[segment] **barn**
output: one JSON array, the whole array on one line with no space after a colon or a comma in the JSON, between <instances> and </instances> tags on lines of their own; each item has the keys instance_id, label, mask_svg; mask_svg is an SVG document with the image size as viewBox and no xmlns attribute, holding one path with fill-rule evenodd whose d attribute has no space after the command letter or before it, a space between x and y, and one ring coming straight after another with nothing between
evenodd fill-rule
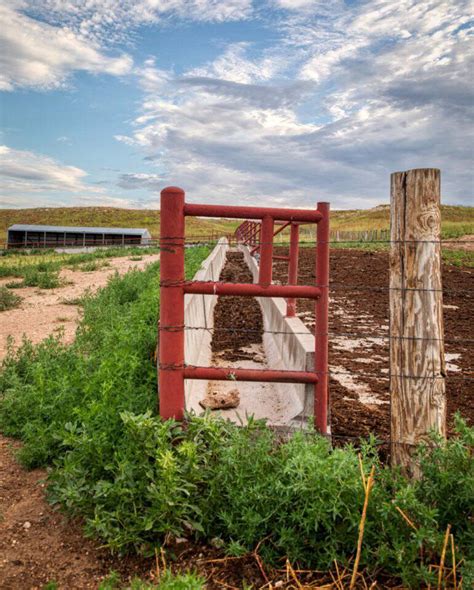
<instances>
[{"instance_id":1,"label":"barn","mask_svg":"<svg viewBox=\"0 0 474 590\"><path fill-rule=\"evenodd\" d=\"M14 224L8 228L7 248L47 248L124 245L145 245L150 243L151 236L148 230L143 228L124 228L82 227Z\"/></svg>"}]
</instances>

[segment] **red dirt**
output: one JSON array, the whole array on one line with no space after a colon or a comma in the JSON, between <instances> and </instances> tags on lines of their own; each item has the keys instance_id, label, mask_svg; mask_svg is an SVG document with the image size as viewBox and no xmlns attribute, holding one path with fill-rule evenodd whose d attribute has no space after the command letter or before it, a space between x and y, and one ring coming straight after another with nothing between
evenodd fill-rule
<instances>
[{"instance_id":1,"label":"red dirt","mask_svg":"<svg viewBox=\"0 0 474 590\"><path fill-rule=\"evenodd\" d=\"M388 376L389 358L388 326L389 322L389 293L387 289L389 280L388 254L354 250L333 249L330 256L330 315L329 319L330 341L330 370L334 373L343 373L330 379L331 416L332 432L336 439L365 436L373 432L381 439L388 439L390 432L390 404ZM447 371L448 425L452 427L453 414L458 411L474 425L474 406L472 402L474 354L471 324L473 315L474 273L472 269L443 265L443 286L446 354L460 356L453 359ZM303 247L300 251L299 284L315 284L315 250ZM313 329L313 304L308 300L297 300L297 312L306 325ZM286 283L287 263L276 261L274 265L274 278ZM369 392L377 401L386 403L371 404L360 402L357 387ZM346 379L345 371L350 374L350 379L355 382L344 385L339 381ZM278 247L276 254L287 254L286 248Z\"/></svg>"}]
</instances>

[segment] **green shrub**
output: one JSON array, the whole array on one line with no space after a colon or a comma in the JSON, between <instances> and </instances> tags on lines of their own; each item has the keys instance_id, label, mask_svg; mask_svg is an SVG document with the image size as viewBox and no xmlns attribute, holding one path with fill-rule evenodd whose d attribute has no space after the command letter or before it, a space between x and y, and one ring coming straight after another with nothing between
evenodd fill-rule
<instances>
[{"instance_id":1,"label":"green shrub","mask_svg":"<svg viewBox=\"0 0 474 590\"><path fill-rule=\"evenodd\" d=\"M142 272L135 271L111 279L106 288L83 300L84 314L75 343L67 348L54 338L36 346L25 342L19 352L8 355L1 378L0 428L7 434L23 438L22 460L29 466L53 463L49 489L50 498L72 514L83 517L87 535L99 537L114 550L151 553L169 534L207 540L218 537L233 554L253 550L260 541L260 553L270 564L287 557L303 567L322 569L330 568L334 560L346 564L354 557L364 493L360 475L358 453L353 447L332 450L327 441L310 430L281 443L264 423L252 420L242 428L212 416L192 417L183 425L156 417L156 369L153 363L158 307L157 264ZM451 524L465 584L472 578L473 546L474 467L472 454L474 431L458 418L456 437L420 449L421 480L409 482L399 471L380 464L373 440L362 446L363 468L367 474L375 464L375 482L368 508L361 563L373 572L381 570L400 578L405 586L416 587L435 578L428 565L438 563L446 527ZM187 250L187 276L193 276L207 250ZM410 527L402 513L413 522Z\"/></svg>"},{"instance_id":2,"label":"green shrub","mask_svg":"<svg viewBox=\"0 0 474 590\"><path fill-rule=\"evenodd\" d=\"M124 586L121 582L119 576L114 572L110 575L99 585L98 590L117 590L120 588L126 588L126 590L151 590L155 589L166 590L203 590L205 587L205 580L200 576L192 573L180 574L173 574L168 570L161 575L160 579L156 584L143 581L137 578L133 579L130 585Z\"/></svg>"},{"instance_id":3,"label":"green shrub","mask_svg":"<svg viewBox=\"0 0 474 590\"><path fill-rule=\"evenodd\" d=\"M51 289L59 287L62 284L57 271L52 271L47 268L43 271L39 264L37 268L28 268L23 275L23 281L17 286L26 287L37 287L41 289Z\"/></svg>"},{"instance_id":4,"label":"green shrub","mask_svg":"<svg viewBox=\"0 0 474 590\"><path fill-rule=\"evenodd\" d=\"M17 295L13 293L5 286L0 286L0 312L9 310L19 306L21 304L22 298Z\"/></svg>"}]
</instances>

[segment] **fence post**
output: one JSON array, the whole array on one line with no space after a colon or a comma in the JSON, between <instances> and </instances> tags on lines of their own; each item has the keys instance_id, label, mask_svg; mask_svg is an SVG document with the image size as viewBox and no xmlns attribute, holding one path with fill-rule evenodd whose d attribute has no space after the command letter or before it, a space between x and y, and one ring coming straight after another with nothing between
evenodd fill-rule
<instances>
[{"instance_id":1,"label":"fence post","mask_svg":"<svg viewBox=\"0 0 474 590\"><path fill-rule=\"evenodd\" d=\"M159 406L160 416L165 419L172 418L179 420L183 419L185 402L184 389L184 294L182 282L184 281L184 252L185 230L184 207L185 194L182 189L175 187L167 187L161 191L160 220L160 315L159 338Z\"/></svg>"},{"instance_id":2,"label":"fence post","mask_svg":"<svg viewBox=\"0 0 474 590\"><path fill-rule=\"evenodd\" d=\"M330 208L329 203L322 202L317 204L317 209L323 215L317 226L316 263L316 284L321 290L321 294L315 303L315 371L319 380L315 385L315 425L318 431L323 434L327 434L328 410L328 314L329 290L329 212Z\"/></svg>"},{"instance_id":3,"label":"fence post","mask_svg":"<svg viewBox=\"0 0 474 590\"><path fill-rule=\"evenodd\" d=\"M297 285L298 281L298 270L299 248L299 223L291 223L290 228L290 243L289 254L288 277L288 285ZM296 317L296 298L287 298L287 311L286 313L287 317Z\"/></svg>"},{"instance_id":4,"label":"fence post","mask_svg":"<svg viewBox=\"0 0 474 590\"><path fill-rule=\"evenodd\" d=\"M445 437L446 429L445 364L444 355L440 233L440 171L436 169L416 169L405 172L396 172L391 175L391 235L390 268L390 366L392 463L403 467L406 472L416 477L419 472L413 456L415 445L428 438L429 432L433 429Z\"/></svg>"}]
</instances>

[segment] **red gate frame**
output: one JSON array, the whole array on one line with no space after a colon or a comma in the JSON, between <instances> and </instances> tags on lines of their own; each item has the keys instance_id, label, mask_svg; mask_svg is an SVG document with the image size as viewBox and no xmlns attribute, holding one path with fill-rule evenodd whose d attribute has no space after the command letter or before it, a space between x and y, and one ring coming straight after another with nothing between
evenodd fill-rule
<instances>
[{"instance_id":1,"label":"red gate frame","mask_svg":"<svg viewBox=\"0 0 474 590\"><path fill-rule=\"evenodd\" d=\"M257 207L210 205L185 203L185 192L177 187L167 187L161 192L160 261L159 412L164 419L182 420L184 416L185 400L184 379L252 381L315 384L314 416L316 428L323 434L327 434L328 390L328 301L329 279L329 203L317 203L317 210L311 210ZM184 310L184 295L189 293L225 296L284 297L291 301L297 298L315 299L315 371L301 371L199 367L185 365ZM185 216L235 218L245 219L243 233L254 244L259 243L260 255L258 284L244 284L207 281L186 281L184 272ZM272 285L272 269L274 225L277 220L298 228L298 223L317 223L316 264L316 286ZM298 238L297 232L292 230L292 241ZM258 225L247 220L262 220Z\"/></svg>"}]
</instances>

